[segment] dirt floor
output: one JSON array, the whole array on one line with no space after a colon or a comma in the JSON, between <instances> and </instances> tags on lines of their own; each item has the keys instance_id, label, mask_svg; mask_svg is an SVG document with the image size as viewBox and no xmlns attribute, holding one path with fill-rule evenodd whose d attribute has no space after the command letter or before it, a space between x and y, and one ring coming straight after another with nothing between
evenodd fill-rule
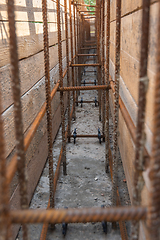
<instances>
[{"instance_id":1,"label":"dirt floor","mask_svg":"<svg viewBox=\"0 0 160 240\"><path fill-rule=\"evenodd\" d=\"M112 184L110 174L105 174L105 144L103 141L100 145L98 138L76 138L76 144L74 144L72 138L71 143L67 143L67 175L63 177L62 168L61 166L61 170L56 193L55 198L55 208L64 208L66 207L71 208L94 207L101 207L101 205L110 206L112 205ZM108 233L107 235L103 232L102 223L88 223L86 224L69 224L65 238L67 240L95 240L100 239L117 240L121 239L119 226L117 223L117 230L112 230L111 223L108 223ZM76 121L72 121L72 127L71 125L72 132L76 128L78 134L98 134L98 128L102 129L102 124L98 118L98 107L95 107L95 103L84 103L82 108L80 103L76 110ZM47 163L40 180L31 203L31 208L46 208L47 206L49 195L48 167L48 163ZM122 205L130 204L125 178L121 161L120 158L119 165L119 189L122 202ZM61 129L60 129L53 147L54 165L54 172L55 170L61 147ZM63 239L62 231L62 227L60 224L56 226L54 231L49 228L47 235L47 240L56 239ZM31 225L29 228L30 239L35 240L39 239L42 227L42 225ZM98 96L97 91L81 91L79 98L80 101L82 96L84 100L94 100ZM82 80L94 80L95 77L94 73L86 74ZM110 139L112 149L112 122L109 130L111 130ZM21 230L17 239L21 239L22 232ZM129 223L126 230L130 231ZM91 67L85 70L93 70L93 67Z\"/></svg>"}]
</instances>

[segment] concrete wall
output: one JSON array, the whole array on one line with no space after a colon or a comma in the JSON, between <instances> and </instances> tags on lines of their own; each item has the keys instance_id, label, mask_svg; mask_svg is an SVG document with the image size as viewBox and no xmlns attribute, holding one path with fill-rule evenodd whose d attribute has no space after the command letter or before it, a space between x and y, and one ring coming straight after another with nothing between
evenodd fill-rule
<instances>
[{"instance_id":1,"label":"concrete wall","mask_svg":"<svg viewBox=\"0 0 160 240\"><path fill-rule=\"evenodd\" d=\"M120 96L124 103L126 107L135 126L136 126L137 111L138 103L138 91L140 59L140 49L141 33L142 11L142 0L122 0L121 25L121 55L120 62L121 68L120 76L121 74L120 85ZM152 141L153 115L153 101L154 85L156 66L155 60L156 52L156 47L157 37L156 39L158 16L158 1L151 1L150 26L149 55L148 67L149 87L147 95L147 105L145 126L146 136L146 148L149 154L151 153ZM119 130L120 134L119 139L119 146L125 172L131 200L132 202L133 188L133 179L134 167L133 163L135 155L135 145L127 128L126 124L122 115L121 110L119 113ZM115 42L116 20L116 0L111 0L111 28L110 32L111 36L110 41L110 74L113 80L115 79ZM148 200L147 193L149 189L147 172L148 172L147 168L144 173L144 177L145 185L142 194L142 204L147 205ZM145 234L142 233L145 232L145 224L143 223L141 227L140 239L145 239ZM111 107L113 111L113 97L111 97Z\"/></svg>"}]
</instances>

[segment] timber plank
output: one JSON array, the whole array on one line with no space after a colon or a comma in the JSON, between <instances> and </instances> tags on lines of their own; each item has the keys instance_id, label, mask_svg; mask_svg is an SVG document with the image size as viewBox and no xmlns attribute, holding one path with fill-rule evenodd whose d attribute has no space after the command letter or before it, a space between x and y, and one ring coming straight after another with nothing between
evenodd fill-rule
<instances>
[{"instance_id":1,"label":"timber plank","mask_svg":"<svg viewBox=\"0 0 160 240\"><path fill-rule=\"evenodd\" d=\"M30 90L34 85L38 83L38 82L44 75L44 55L43 51L42 51L37 54L30 57L19 62L20 75L21 85L21 94L22 96ZM12 105L13 101L12 97L11 82L11 76L10 65L6 65L5 67L0 68L0 77L1 81L2 95L2 107L3 111ZM54 46L49 49L50 55L50 69L53 69L58 62L58 45ZM63 56L65 56L65 42L62 43L63 51ZM53 76L54 71L50 72Z\"/></svg>"},{"instance_id":2,"label":"timber plank","mask_svg":"<svg viewBox=\"0 0 160 240\"><path fill-rule=\"evenodd\" d=\"M121 15L123 18L125 15L129 15L137 11L142 8L142 0L122 0ZM111 21L115 21L116 19L116 0L112 0L111 3ZM157 0L151 0L151 4L157 3L159 1Z\"/></svg>"},{"instance_id":3,"label":"timber plank","mask_svg":"<svg viewBox=\"0 0 160 240\"><path fill-rule=\"evenodd\" d=\"M18 51L19 59L23 59L38 53L43 50L43 25L42 23L24 22L17 22L16 25L17 33L17 37ZM8 23L6 22L0 22L0 29L1 27L0 36L0 67L4 66L10 63L9 46L9 40ZM53 46L57 44L57 24L55 23L48 23L49 35L49 46L53 47ZM65 30L63 26L62 37L62 41L66 40L65 39Z\"/></svg>"}]
</instances>

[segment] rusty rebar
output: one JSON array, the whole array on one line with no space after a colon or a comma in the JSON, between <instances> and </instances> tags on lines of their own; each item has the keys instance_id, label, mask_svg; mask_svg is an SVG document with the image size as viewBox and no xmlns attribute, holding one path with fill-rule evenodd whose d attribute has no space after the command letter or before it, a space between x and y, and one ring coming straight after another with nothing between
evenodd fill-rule
<instances>
[{"instance_id":1,"label":"rusty rebar","mask_svg":"<svg viewBox=\"0 0 160 240\"><path fill-rule=\"evenodd\" d=\"M109 171L109 93L110 92L106 91L106 114L105 131L105 159L106 157L105 166L105 170L107 174ZM106 83L108 86L109 82L109 69L110 51L110 0L107 0L107 27L106 44Z\"/></svg>"},{"instance_id":2,"label":"rusty rebar","mask_svg":"<svg viewBox=\"0 0 160 240\"><path fill-rule=\"evenodd\" d=\"M115 57L116 57L115 62L115 85L114 104L114 125L113 144L113 206L116 206L117 202L117 193L118 175L117 176L118 168L118 131L119 113L119 90L120 72L120 44L121 26L121 0L117 0L116 7L116 45L115 43L116 48ZM113 224L114 229L115 228L115 224Z\"/></svg>"},{"instance_id":3,"label":"rusty rebar","mask_svg":"<svg viewBox=\"0 0 160 240\"><path fill-rule=\"evenodd\" d=\"M70 24L70 34L71 50L71 61L73 64L73 30L72 15L71 4L71 0L69 0L69 8ZM74 121L76 119L75 106L75 99L76 101L75 91L73 91L73 110L74 108L73 113L73 117ZM72 67L72 86L75 86L75 81L74 83L75 77L74 70Z\"/></svg>"},{"instance_id":4,"label":"rusty rebar","mask_svg":"<svg viewBox=\"0 0 160 240\"><path fill-rule=\"evenodd\" d=\"M144 183L142 172L144 168L143 165L144 154L145 136L145 122L146 100L146 95L148 87L148 84L149 80L147 76L148 51L149 35L150 11L150 0L143 0L142 26L141 47L140 64L139 85L139 90L138 109L136 133L136 141L135 158L134 165L135 169L134 173L134 177L133 182L134 180L133 197L133 205L138 206L141 202L141 193ZM132 239L134 240L138 240L139 232L139 223L133 221L132 228Z\"/></svg>"},{"instance_id":5,"label":"rusty rebar","mask_svg":"<svg viewBox=\"0 0 160 240\"><path fill-rule=\"evenodd\" d=\"M67 70L67 87L71 86L70 85L70 81L69 66L69 47L68 32L68 17L67 6L67 2L68 1L64 0L65 14L65 26L66 42L66 54ZM71 128L70 110L70 92L68 92L68 97L67 95L68 99L68 135L71 135L70 134ZM68 136L68 142L70 142L70 140L69 136Z\"/></svg>"},{"instance_id":6,"label":"rusty rebar","mask_svg":"<svg viewBox=\"0 0 160 240\"><path fill-rule=\"evenodd\" d=\"M63 91L72 91L75 90L73 91L86 90L109 90L110 88L110 86L104 85L98 85L100 86L96 85L97 86L84 86L70 87L66 87L60 88L57 90L62 92Z\"/></svg>"},{"instance_id":7,"label":"rusty rebar","mask_svg":"<svg viewBox=\"0 0 160 240\"><path fill-rule=\"evenodd\" d=\"M150 169L149 177L150 181L149 203L148 208L147 224L148 230L149 240L153 239L156 240L160 239L160 233L159 229L160 223L160 174L160 153L159 155L160 147L160 123L159 125L160 117L159 119L160 113L160 40L159 42L160 36L160 0L159 2L159 15L157 40L157 58L156 67L157 67L156 71L154 99L153 124L153 135L152 146L152 150L149 169Z\"/></svg>"},{"instance_id":8,"label":"rusty rebar","mask_svg":"<svg viewBox=\"0 0 160 240\"><path fill-rule=\"evenodd\" d=\"M105 63L104 45L105 45L104 41L105 23L105 0L102 0L102 34L101 32L102 38L102 50L101 54L102 58L102 65L101 69L102 73L102 85L105 85L105 71L104 67ZM102 91L102 134L105 135L105 91ZM102 140L105 140L105 136L104 139Z\"/></svg>"},{"instance_id":9,"label":"rusty rebar","mask_svg":"<svg viewBox=\"0 0 160 240\"><path fill-rule=\"evenodd\" d=\"M45 83L46 99L46 103L47 121L48 149L49 170L49 176L50 196L50 207L53 208L54 208L54 185L53 178L54 180L53 166L53 162L52 143L53 143L52 136L52 120L51 103L51 99L50 78L49 59L49 48L48 33L47 14L47 2L46 0L42 0L42 4L43 24L43 31L44 51L44 58L45 78Z\"/></svg>"},{"instance_id":10,"label":"rusty rebar","mask_svg":"<svg viewBox=\"0 0 160 240\"><path fill-rule=\"evenodd\" d=\"M57 20L58 38L58 55L59 67L59 71L60 87L63 87L63 81L62 58L62 48L61 25L61 19L60 12L61 14L60 7L60 0L57 0L56 4L57 10ZM60 99L61 113L62 131L62 154L63 170L63 174L65 175L67 174L66 163L66 149L65 132L65 120L64 103L64 96L63 92L60 92Z\"/></svg>"},{"instance_id":11,"label":"rusty rebar","mask_svg":"<svg viewBox=\"0 0 160 240\"><path fill-rule=\"evenodd\" d=\"M77 43L76 28L76 8L74 3L73 5L73 16L74 30L74 48L75 52L74 50L76 57L77 55ZM75 81L75 86L79 85L78 84L77 79L78 81L77 73L78 69L76 67L75 69L75 73L74 77L75 75L74 83ZM76 95L75 99L77 102L78 98L78 94L76 91ZM77 61L77 56L74 61L76 65Z\"/></svg>"},{"instance_id":12,"label":"rusty rebar","mask_svg":"<svg viewBox=\"0 0 160 240\"><path fill-rule=\"evenodd\" d=\"M100 67L101 65L102 64L98 63L84 64L86 63L82 64L84 63L80 64L71 64L71 67L90 67L91 66L96 67Z\"/></svg>"},{"instance_id":13,"label":"rusty rebar","mask_svg":"<svg viewBox=\"0 0 160 240\"><path fill-rule=\"evenodd\" d=\"M16 148L18 163L18 174L20 189L20 204L22 209L27 209L28 207L27 189L27 185L25 163L24 141L23 131L23 127L21 101L21 97L20 80L19 76L18 55L17 43L16 32L15 24L14 5L14 0L8 0L7 4L8 10L9 31L10 35L10 56L12 77L12 88L14 107L14 116L15 132L16 144ZM28 232L27 227L24 223L22 226L23 230L23 239L26 240L28 239Z\"/></svg>"},{"instance_id":14,"label":"rusty rebar","mask_svg":"<svg viewBox=\"0 0 160 240\"><path fill-rule=\"evenodd\" d=\"M97 27L96 25L97 31L97 50L98 58L97 56L98 62L99 63L101 62L100 51L100 11L101 9L100 0L97 0L97 5L96 3L97 7L96 12L96 17ZM98 95L99 107L99 121L101 121L101 91L98 91ZM102 84L101 83L101 69L102 68L98 67L98 85Z\"/></svg>"},{"instance_id":15,"label":"rusty rebar","mask_svg":"<svg viewBox=\"0 0 160 240\"><path fill-rule=\"evenodd\" d=\"M6 179L6 168L5 149L4 130L4 126L2 118L2 107L1 94L1 90L0 92L0 240L6 240L10 239L10 226L9 207L9 188Z\"/></svg>"},{"instance_id":16,"label":"rusty rebar","mask_svg":"<svg viewBox=\"0 0 160 240\"><path fill-rule=\"evenodd\" d=\"M122 221L129 220L134 220L138 221L142 219L146 219L147 211L148 210L144 207L111 207L107 208L95 208L73 209L65 209L51 210L53 209L47 210L23 210L11 211L11 219L12 223L44 223L42 222L56 224L64 222L67 223L77 223L98 222L105 221L110 222L122 220Z\"/></svg>"}]
</instances>

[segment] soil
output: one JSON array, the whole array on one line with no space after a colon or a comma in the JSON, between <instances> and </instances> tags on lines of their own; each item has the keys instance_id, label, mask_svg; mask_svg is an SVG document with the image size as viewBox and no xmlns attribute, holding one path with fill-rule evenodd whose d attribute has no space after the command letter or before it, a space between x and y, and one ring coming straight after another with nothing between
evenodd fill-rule
<instances>
[{"instance_id":1,"label":"soil","mask_svg":"<svg viewBox=\"0 0 160 240\"><path fill-rule=\"evenodd\" d=\"M66 151L67 153L67 175L63 177L62 166L55 196L55 208L66 208L64 207L72 208L95 207L101 207L101 205L110 206L112 205L112 184L110 174L105 174L105 144L103 141L100 145L98 138L77 138L75 145L73 142L73 138L67 145ZM49 228L46 240L56 239L77 240L97 240L97 239L101 240L105 239L112 240L120 240L121 238L119 227L117 223L117 230L112 230L111 223L108 223L108 231L107 235L103 232L102 223L89 223L85 224L68 224L67 232L65 238L62 234L62 224L57 224L54 231ZM78 134L98 134L98 128L102 131L102 124L99 120L98 114L99 110L94 103L84 103L82 108L80 103L76 110L76 121L72 121L71 127L72 131L76 128ZM39 208L46 208L48 203L49 195L48 164L48 162L45 167L31 203L30 207L34 209ZM121 160L119 158L119 169L118 173L119 181L119 189L122 205L130 204L125 177ZM61 147L61 128L53 145L54 167L54 171L55 171ZM29 225L29 231L30 239L35 240L39 239L42 227L42 223L38 225ZM97 91L93 90L93 91L80 91L79 101L83 96L83 100L94 100L98 96ZM90 81L95 79L94 73L86 73L86 76L83 76L82 80ZM110 143L112 149L112 119L110 119ZM128 222L127 226L128 234L130 231L130 225ZM21 230L17 239L21 239L22 232ZM85 70L93 70L93 67L89 67Z\"/></svg>"}]
</instances>

